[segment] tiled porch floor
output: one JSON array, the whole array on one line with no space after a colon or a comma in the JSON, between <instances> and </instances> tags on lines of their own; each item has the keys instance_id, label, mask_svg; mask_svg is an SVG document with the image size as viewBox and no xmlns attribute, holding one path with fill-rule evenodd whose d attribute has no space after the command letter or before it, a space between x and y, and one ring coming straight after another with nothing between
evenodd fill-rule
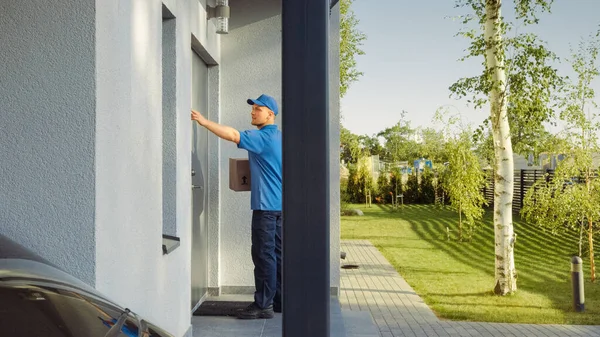
<instances>
[{"instance_id":1,"label":"tiled porch floor","mask_svg":"<svg viewBox=\"0 0 600 337\"><path fill-rule=\"evenodd\" d=\"M260 320L241 320L230 317L217 317L195 316L192 319L193 331L193 337L245 337L249 336L258 337L278 337L282 336L282 318L281 314L275 314L274 319ZM331 336L358 337L378 337L379 334L369 313L357 311L349 311L342 313L340 307L339 302L337 298L332 298L330 306L331 308ZM252 296L233 296L227 295L216 298L210 298L213 300L252 301Z\"/></svg>"}]
</instances>

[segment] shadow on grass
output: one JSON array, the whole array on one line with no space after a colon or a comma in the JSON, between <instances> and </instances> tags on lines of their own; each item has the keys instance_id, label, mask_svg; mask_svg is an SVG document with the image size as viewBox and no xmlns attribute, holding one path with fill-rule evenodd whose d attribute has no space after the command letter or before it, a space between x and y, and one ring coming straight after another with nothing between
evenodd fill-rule
<instances>
[{"instance_id":1,"label":"shadow on grass","mask_svg":"<svg viewBox=\"0 0 600 337\"><path fill-rule=\"evenodd\" d=\"M358 290L362 292L376 293L387 294L393 294L412 295L417 295L414 291L392 290L383 289L365 288L358 288ZM353 291L357 289L357 288L350 288L342 287L341 286L340 291Z\"/></svg>"},{"instance_id":2,"label":"shadow on grass","mask_svg":"<svg viewBox=\"0 0 600 337\"><path fill-rule=\"evenodd\" d=\"M461 303L461 306L474 307L487 307L494 308L498 306L493 304L492 304L470 303ZM540 306L528 305L518 305L504 304L501 306L509 308L523 308L536 309L540 309L541 307ZM455 303L450 302L436 301L436 304L447 305L454 305Z\"/></svg>"},{"instance_id":3,"label":"shadow on grass","mask_svg":"<svg viewBox=\"0 0 600 337\"><path fill-rule=\"evenodd\" d=\"M515 262L518 275L518 286L520 290L543 295L553 303L553 308L563 311L567 322L577 319L571 308L570 260L573 253L577 251L577 233L566 233L554 235L527 224L515 215L513 220L517 241L515 247ZM455 240L447 240L447 227L455 237L457 232L457 214L451 211L435 209L431 206L407 206L397 217L409 222L412 229L420 238L460 263L494 277L494 235L492 218L489 212L483 219L481 229L476 232L471 242L459 242ZM596 286L588 282L586 292L586 310L590 301L600 306L600 302L596 299L600 292ZM493 296L491 292L476 293L466 296L485 297ZM460 297L466 294L426 294L444 297ZM588 315L600 314L600 308L590 308ZM510 303L504 303L497 306L510 307ZM591 322L600 323L600 319L594 318ZM589 267L585 278L589 278ZM476 306L478 304L462 304Z\"/></svg>"},{"instance_id":4,"label":"shadow on grass","mask_svg":"<svg viewBox=\"0 0 600 337\"><path fill-rule=\"evenodd\" d=\"M486 297L495 296L492 291L487 291L483 292L465 293L448 294L450 293L429 293L429 295L439 296L450 297L466 297L470 296L475 297Z\"/></svg>"}]
</instances>

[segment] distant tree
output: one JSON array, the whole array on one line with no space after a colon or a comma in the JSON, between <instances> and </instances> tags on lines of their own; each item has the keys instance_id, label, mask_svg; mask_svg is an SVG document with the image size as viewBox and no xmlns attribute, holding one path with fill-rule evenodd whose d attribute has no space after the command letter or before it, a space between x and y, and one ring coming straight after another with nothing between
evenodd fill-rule
<instances>
[{"instance_id":1,"label":"distant tree","mask_svg":"<svg viewBox=\"0 0 600 337\"><path fill-rule=\"evenodd\" d=\"M514 178L513 147L511 136L510 120L524 123L526 130L535 130L532 126L539 122L549 120L553 112L550 104L553 90L560 83L556 70L548 65L557 58L532 34L520 34L510 38L506 33L514 27L501 16L502 0L457 0L456 7L466 7L472 10L473 14L462 18L466 29L459 34L471 40L467 56L462 60L474 57L485 60L482 75L461 79L449 88L459 98L468 96L470 102L479 108L489 102L491 131L494 148L494 190L495 270L494 294L503 295L515 292L517 288L517 275L514 260L514 246L515 240L512 217L512 206ZM514 0L514 10L516 19L523 26L538 23L537 10L549 11L553 0Z\"/></svg>"},{"instance_id":2,"label":"distant tree","mask_svg":"<svg viewBox=\"0 0 600 337\"><path fill-rule=\"evenodd\" d=\"M373 177L367 163L368 157L363 156L358 160L357 164L352 166L350 169L347 187L347 191L353 203L364 203L368 194L373 194L374 185L373 182Z\"/></svg>"},{"instance_id":3,"label":"distant tree","mask_svg":"<svg viewBox=\"0 0 600 337\"><path fill-rule=\"evenodd\" d=\"M369 153L369 155L374 155L383 156L385 152L384 153L385 150L381 143L380 143L379 139L376 135L370 136L366 135L358 136L360 145L366 150L364 151Z\"/></svg>"},{"instance_id":4,"label":"distant tree","mask_svg":"<svg viewBox=\"0 0 600 337\"><path fill-rule=\"evenodd\" d=\"M356 163L358 159L363 156L379 155L383 157L385 150L379 141L378 136L356 135L341 125L340 130L340 144L341 148L340 155L340 159L347 163Z\"/></svg>"},{"instance_id":5,"label":"distant tree","mask_svg":"<svg viewBox=\"0 0 600 337\"><path fill-rule=\"evenodd\" d=\"M421 194L420 187L417 174L413 172L413 174L408 175L408 180L407 178L404 194L404 202L412 204L417 204L421 203Z\"/></svg>"},{"instance_id":6,"label":"distant tree","mask_svg":"<svg viewBox=\"0 0 600 337\"><path fill-rule=\"evenodd\" d=\"M384 160L391 162L408 161L415 159L418 155L418 145L414 138L415 130L411 128L410 123L406 118L407 111L402 111L400 120L393 126L385 129L377 134L378 137L382 137L385 141L384 145L385 149L382 156Z\"/></svg>"},{"instance_id":7,"label":"distant tree","mask_svg":"<svg viewBox=\"0 0 600 337\"><path fill-rule=\"evenodd\" d=\"M443 132L436 130L432 128L425 128L416 131L420 135L421 141L417 148L419 152L418 157L426 158L432 161L434 165L446 162L447 158L446 154L444 151L444 145L445 141L444 137Z\"/></svg>"},{"instance_id":8,"label":"distant tree","mask_svg":"<svg viewBox=\"0 0 600 337\"><path fill-rule=\"evenodd\" d=\"M445 145L446 152L448 156L448 164L443 171L443 187L449 198L451 206L458 212L459 219L458 224L458 234L459 240L463 240L463 228L466 228L466 238L471 239L476 227L476 221L481 219L484 213L483 207L485 200L481 192L485 182L484 174L480 165L479 160L472 149L472 143L471 132L465 131L454 138L449 139Z\"/></svg>"},{"instance_id":9,"label":"distant tree","mask_svg":"<svg viewBox=\"0 0 600 337\"><path fill-rule=\"evenodd\" d=\"M362 154L362 149L360 145L360 141L358 136L354 134L343 126L340 126L340 147L341 145L340 154L340 159L349 164L356 163L358 159Z\"/></svg>"},{"instance_id":10,"label":"distant tree","mask_svg":"<svg viewBox=\"0 0 600 337\"><path fill-rule=\"evenodd\" d=\"M427 167L420 174L421 178L420 183L420 194L421 203L426 204L431 204L435 203L435 192L436 194L435 188L436 180L434 170Z\"/></svg>"},{"instance_id":11,"label":"distant tree","mask_svg":"<svg viewBox=\"0 0 600 337\"><path fill-rule=\"evenodd\" d=\"M389 177L391 175L387 172L380 172L377 181L377 202L384 204L387 202L392 202L389 194L392 190Z\"/></svg>"},{"instance_id":12,"label":"distant tree","mask_svg":"<svg viewBox=\"0 0 600 337\"><path fill-rule=\"evenodd\" d=\"M352 83L358 80L359 77L364 74L357 69L356 55L365 55L365 52L360 48L366 38L365 34L358 30L357 26L359 22L351 8L353 0L340 0L340 96L343 97Z\"/></svg>"},{"instance_id":13,"label":"distant tree","mask_svg":"<svg viewBox=\"0 0 600 337\"><path fill-rule=\"evenodd\" d=\"M596 36L589 40L581 42L578 51L573 53L571 61L573 69L578 75L576 83L568 83L566 93L560 105L562 109L561 118L568 124L565 134L568 145L562 149L566 158L559 163L552 180L548 182L544 179L535 183L525 196L522 214L526 220L554 231L579 228L580 232L579 254L581 255L582 233L587 231L589 252L591 281L596 281L593 234L597 229L595 224L600 220L600 180L595 177L592 155L600 150L598 143L598 133L600 126L590 108L597 108L592 81L600 75L597 64L600 41Z\"/></svg>"},{"instance_id":14,"label":"distant tree","mask_svg":"<svg viewBox=\"0 0 600 337\"><path fill-rule=\"evenodd\" d=\"M396 167L391 170L390 175L390 190L388 193L391 202L397 205L403 202L402 200L398 201L398 195L404 194L404 188L402 180L402 174L400 169Z\"/></svg>"}]
</instances>

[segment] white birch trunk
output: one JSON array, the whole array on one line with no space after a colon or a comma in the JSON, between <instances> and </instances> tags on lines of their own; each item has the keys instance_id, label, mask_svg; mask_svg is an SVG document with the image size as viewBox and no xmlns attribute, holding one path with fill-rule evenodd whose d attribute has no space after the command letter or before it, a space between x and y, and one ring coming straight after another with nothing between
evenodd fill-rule
<instances>
[{"instance_id":1,"label":"white birch trunk","mask_svg":"<svg viewBox=\"0 0 600 337\"><path fill-rule=\"evenodd\" d=\"M494 292L499 295L505 295L517 291L516 279L517 276L514 263L514 235L512 219L512 205L514 178L513 155L507 112L507 99L505 94L506 84L506 77L504 67L504 52L498 48L502 42L501 19L501 0L486 0L486 23L484 37L487 42L486 61L487 69L491 69L493 87L490 94L491 118L495 157L494 223L495 239L495 283Z\"/></svg>"}]
</instances>

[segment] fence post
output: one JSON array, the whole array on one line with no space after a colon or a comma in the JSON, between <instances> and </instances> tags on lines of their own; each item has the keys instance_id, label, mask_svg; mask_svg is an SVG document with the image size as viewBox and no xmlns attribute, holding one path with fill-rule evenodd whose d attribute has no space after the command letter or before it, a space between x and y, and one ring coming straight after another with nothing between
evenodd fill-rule
<instances>
[{"instance_id":1,"label":"fence post","mask_svg":"<svg viewBox=\"0 0 600 337\"><path fill-rule=\"evenodd\" d=\"M524 191L525 191L524 184L524 174L525 170L521 168L520 173L520 211L523 207Z\"/></svg>"}]
</instances>

